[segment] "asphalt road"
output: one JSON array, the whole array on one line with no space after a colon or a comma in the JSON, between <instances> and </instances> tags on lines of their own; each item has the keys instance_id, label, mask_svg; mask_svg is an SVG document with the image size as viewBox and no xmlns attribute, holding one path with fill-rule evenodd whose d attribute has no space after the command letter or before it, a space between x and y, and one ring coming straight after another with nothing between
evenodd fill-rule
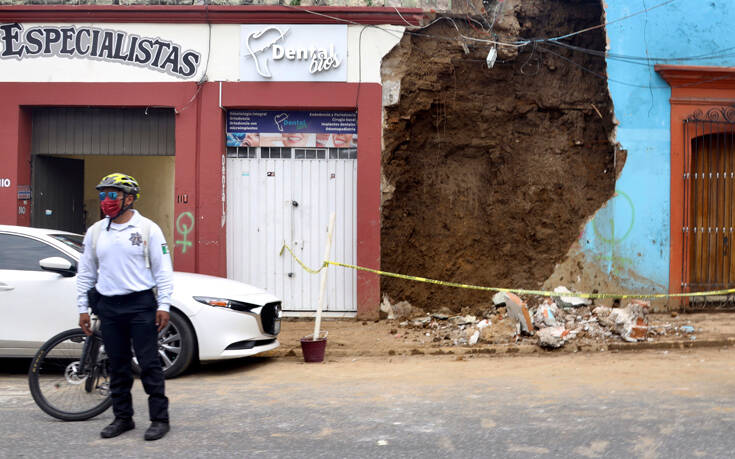
<instances>
[{"instance_id":1,"label":"asphalt road","mask_svg":"<svg viewBox=\"0 0 735 459\"><path fill-rule=\"evenodd\" d=\"M196 372L168 382L167 390L171 400L172 432L159 442L144 442L141 437L147 425L145 396L137 380L135 385L136 429L114 439L102 440L97 433L112 419L111 410L86 422L68 423L53 420L38 409L30 397L24 373L26 362L0 360L0 457L286 457L290 458L459 457L638 457L645 458L732 457L735 446L735 349L704 349L683 351L647 351L639 353L562 354L542 356L476 357L458 361L456 357L338 358L322 364L307 364L295 359L247 359L204 366Z\"/></svg>"}]
</instances>

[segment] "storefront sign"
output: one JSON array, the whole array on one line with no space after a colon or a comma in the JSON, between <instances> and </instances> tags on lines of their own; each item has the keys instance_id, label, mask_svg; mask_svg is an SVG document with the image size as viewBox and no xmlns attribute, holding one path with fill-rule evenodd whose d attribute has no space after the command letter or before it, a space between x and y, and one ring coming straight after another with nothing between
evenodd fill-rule
<instances>
[{"instance_id":1,"label":"storefront sign","mask_svg":"<svg viewBox=\"0 0 735 459\"><path fill-rule=\"evenodd\" d=\"M346 81L347 71L347 25L241 25L240 81Z\"/></svg>"},{"instance_id":2,"label":"storefront sign","mask_svg":"<svg viewBox=\"0 0 735 459\"><path fill-rule=\"evenodd\" d=\"M196 73L202 56L194 50L185 50L178 44L158 38L140 36L122 31L83 26L41 26L24 29L23 24L13 24L0 24L0 58L21 60L28 58L54 56L70 58L83 58L134 65L166 73L181 78L188 78Z\"/></svg>"},{"instance_id":3,"label":"storefront sign","mask_svg":"<svg viewBox=\"0 0 735 459\"><path fill-rule=\"evenodd\" d=\"M29 185L18 185L17 188L17 199L20 200L27 200L31 199L31 190Z\"/></svg>"},{"instance_id":4,"label":"storefront sign","mask_svg":"<svg viewBox=\"0 0 735 459\"><path fill-rule=\"evenodd\" d=\"M232 110L227 113L227 146L269 146L342 147L347 148L356 146L357 138L357 113L341 111L300 111Z\"/></svg>"}]
</instances>

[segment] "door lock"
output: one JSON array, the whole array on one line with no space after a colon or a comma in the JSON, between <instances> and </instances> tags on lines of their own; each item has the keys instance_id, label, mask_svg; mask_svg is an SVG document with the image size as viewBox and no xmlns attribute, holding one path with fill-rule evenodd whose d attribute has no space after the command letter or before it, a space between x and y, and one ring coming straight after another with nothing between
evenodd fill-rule
<instances>
[{"instance_id":1,"label":"door lock","mask_svg":"<svg viewBox=\"0 0 735 459\"><path fill-rule=\"evenodd\" d=\"M294 273L292 272L290 272L286 275L290 278L293 278L294 277Z\"/></svg>"},{"instance_id":2,"label":"door lock","mask_svg":"<svg viewBox=\"0 0 735 459\"><path fill-rule=\"evenodd\" d=\"M299 205L300 204L296 201L294 199L291 203L293 207L298 207Z\"/></svg>"}]
</instances>

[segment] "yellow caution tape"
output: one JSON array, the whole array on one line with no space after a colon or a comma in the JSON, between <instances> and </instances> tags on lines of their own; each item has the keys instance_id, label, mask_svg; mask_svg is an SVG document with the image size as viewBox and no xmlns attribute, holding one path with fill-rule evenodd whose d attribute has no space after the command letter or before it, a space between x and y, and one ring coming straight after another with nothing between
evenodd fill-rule
<instances>
[{"instance_id":1,"label":"yellow caution tape","mask_svg":"<svg viewBox=\"0 0 735 459\"><path fill-rule=\"evenodd\" d=\"M284 248L288 250L296 261L309 273L316 274L329 265L337 266L374 273L381 276L397 278L452 287L485 291L505 292L519 294L555 297L573 297L591 299L614 298L624 299L631 298L668 298L725 295L735 293L735 288L731 289L684 293L640 294L589 293L566 292L560 293L550 291L506 288L481 286L444 281L383 271L349 264L325 260L319 269L312 269L306 266L285 243L278 255L283 255Z\"/></svg>"},{"instance_id":2,"label":"yellow caution tape","mask_svg":"<svg viewBox=\"0 0 735 459\"><path fill-rule=\"evenodd\" d=\"M284 243L284 244L279 253L279 257L283 255L284 249L288 250L292 256L300 265L304 270L312 274L316 274L318 273L327 266L327 262L325 261L320 268L315 270L308 267L297 257L289 246Z\"/></svg>"}]
</instances>

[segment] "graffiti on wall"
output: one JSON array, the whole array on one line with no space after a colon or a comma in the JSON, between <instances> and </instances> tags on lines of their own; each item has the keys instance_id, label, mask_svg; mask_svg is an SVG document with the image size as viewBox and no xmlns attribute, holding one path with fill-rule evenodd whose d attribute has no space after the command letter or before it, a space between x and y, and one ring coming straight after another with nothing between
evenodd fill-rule
<instances>
[{"instance_id":1,"label":"graffiti on wall","mask_svg":"<svg viewBox=\"0 0 735 459\"><path fill-rule=\"evenodd\" d=\"M194 227L194 219L192 213L187 211L180 214L176 220L176 229L179 235L181 235L181 239L175 241L175 246L181 246L182 253L185 254L190 246L192 248L193 243L187 239Z\"/></svg>"},{"instance_id":2,"label":"graffiti on wall","mask_svg":"<svg viewBox=\"0 0 735 459\"><path fill-rule=\"evenodd\" d=\"M633 258L617 255L620 251L619 244L628 238L633 228L635 220L635 208L631 199L627 194L616 189L614 196L606 208L605 215L599 215L594 218L592 222L593 229L595 234L604 245L603 246L609 254L598 257L600 261L610 262L611 272L616 275L624 275L624 270L633 266ZM623 222L623 226L616 228L616 215L613 213L616 208L615 203L622 201L623 205L617 207L618 215L617 213L618 221Z\"/></svg>"}]
</instances>

